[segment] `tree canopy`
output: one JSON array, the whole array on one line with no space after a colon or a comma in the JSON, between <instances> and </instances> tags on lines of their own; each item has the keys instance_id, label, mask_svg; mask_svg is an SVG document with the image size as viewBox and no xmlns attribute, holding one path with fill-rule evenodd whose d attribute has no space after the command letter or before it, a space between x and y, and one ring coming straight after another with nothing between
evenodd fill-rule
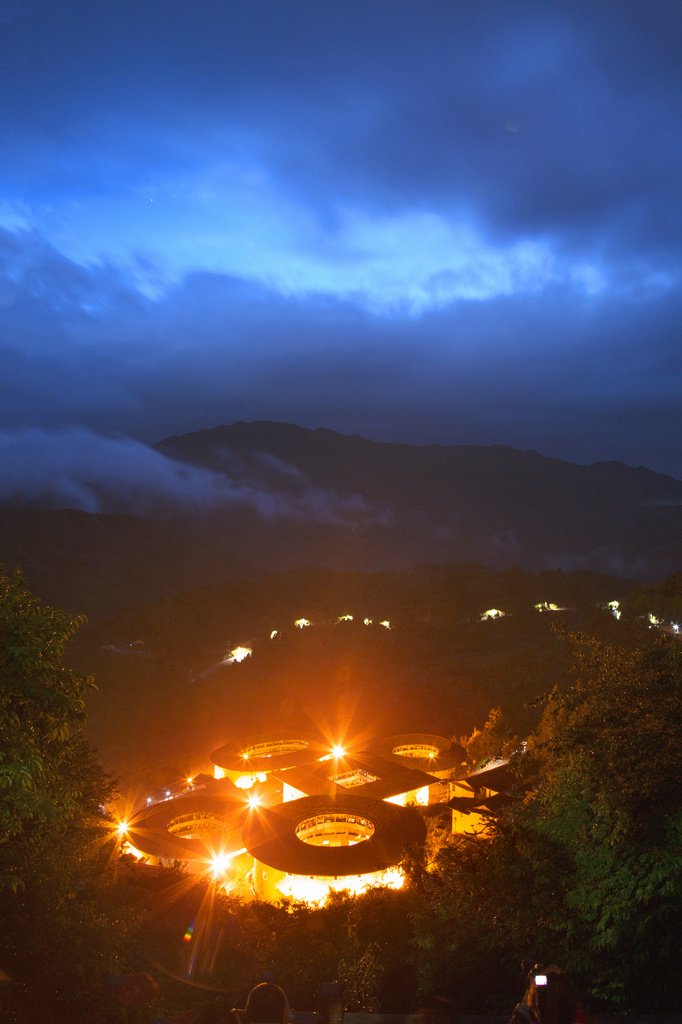
<instances>
[{"instance_id":1,"label":"tree canopy","mask_svg":"<svg viewBox=\"0 0 682 1024\"><path fill-rule=\"evenodd\" d=\"M679 783L682 760L682 648L674 641L663 641L655 650L627 651L575 634L568 636L577 658L575 685L548 694L540 727L526 754L517 756L517 770L533 783L523 800L501 817L493 841L458 837L443 851L437 869L425 879L425 899L415 913L415 941L423 993L450 999L464 1012L476 1005L468 1004L482 960L496 983L486 992L491 1010L495 1007L495 991L515 976L522 956L559 963L576 977L583 992L605 1007L652 1012L679 1010L682 988L676 966L682 934L682 864L678 858L682 828L682 794Z\"/></svg>"}]
</instances>

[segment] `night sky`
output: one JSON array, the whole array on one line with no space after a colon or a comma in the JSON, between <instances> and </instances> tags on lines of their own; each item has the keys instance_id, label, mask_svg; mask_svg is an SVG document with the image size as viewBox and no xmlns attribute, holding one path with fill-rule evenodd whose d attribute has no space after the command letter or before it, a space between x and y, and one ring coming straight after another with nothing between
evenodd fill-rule
<instances>
[{"instance_id":1,"label":"night sky","mask_svg":"<svg viewBox=\"0 0 682 1024\"><path fill-rule=\"evenodd\" d=\"M107 457L109 466L162 437L240 420L280 420L410 444L505 444L583 463L613 458L681 477L682 319L682 3L659 0L4 0L0 6L0 476L16 491L20 474L74 473Z\"/></svg>"}]
</instances>

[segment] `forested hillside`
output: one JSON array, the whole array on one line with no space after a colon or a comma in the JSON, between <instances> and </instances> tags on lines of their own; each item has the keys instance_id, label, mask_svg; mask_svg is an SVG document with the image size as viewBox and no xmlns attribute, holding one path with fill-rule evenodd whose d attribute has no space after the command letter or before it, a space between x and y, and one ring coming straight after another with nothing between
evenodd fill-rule
<instances>
[{"instance_id":1,"label":"forested hillside","mask_svg":"<svg viewBox=\"0 0 682 1024\"><path fill-rule=\"evenodd\" d=\"M126 786L159 787L203 766L210 750L248 731L337 722L345 729L380 734L408 727L444 731L459 738L484 722L491 707L501 705L517 734L527 734L537 715L526 703L566 679L567 654L552 628L559 622L631 643L633 624L618 621L603 606L634 591L632 582L588 573L493 571L476 565L424 567L406 573L360 574L303 569L273 577L209 587L135 609L83 630L72 654L77 664L95 673L99 689L88 700L89 732L106 763L122 775ZM237 646L253 651L244 661L221 664Z\"/></svg>"}]
</instances>

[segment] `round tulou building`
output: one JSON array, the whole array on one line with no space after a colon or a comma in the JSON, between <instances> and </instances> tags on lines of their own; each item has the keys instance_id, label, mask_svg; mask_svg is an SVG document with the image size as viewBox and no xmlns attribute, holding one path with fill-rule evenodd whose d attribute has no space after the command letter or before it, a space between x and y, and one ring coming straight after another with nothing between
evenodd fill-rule
<instances>
[{"instance_id":1,"label":"round tulou building","mask_svg":"<svg viewBox=\"0 0 682 1024\"><path fill-rule=\"evenodd\" d=\"M442 736L418 733L389 736L361 748L332 746L320 736L289 730L280 734L252 736L237 745L226 744L209 755L215 772L189 781L183 793L149 805L126 824L126 839L134 854L156 863L182 862L192 872L212 872L253 897L273 901L286 896L321 903L333 888L358 892L373 884L403 885L399 866L408 847L423 843L427 829L417 807L448 802L451 776L463 761L463 749Z\"/></svg>"}]
</instances>

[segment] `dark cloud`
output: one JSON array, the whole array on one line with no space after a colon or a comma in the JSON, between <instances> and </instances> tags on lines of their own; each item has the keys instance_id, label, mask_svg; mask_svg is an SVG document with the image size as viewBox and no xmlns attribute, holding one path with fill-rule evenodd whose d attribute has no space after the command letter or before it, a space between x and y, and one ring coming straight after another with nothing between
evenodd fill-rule
<instances>
[{"instance_id":1,"label":"dark cloud","mask_svg":"<svg viewBox=\"0 0 682 1024\"><path fill-rule=\"evenodd\" d=\"M570 288L536 297L534 301L509 297L486 303L469 302L413 318L377 316L333 300L286 299L261 287L215 275L191 276L161 301L145 300L115 269L95 268L88 273L32 238L35 257L31 265L24 246L25 273L14 278L17 297L6 309L1 365L2 429L32 424L51 429L86 422L102 431L123 430L151 442L169 434L241 419L269 418L414 443L507 443L581 461L617 456L679 475L676 431L682 364L678 340L679 298L653 302L644 299L614 306L595 297L577 304ZM656 431L641 431L645 422L656 424ZM642 342L648 336L658 339L655 347Z\"/></svg>"},{"instance_id":2,"label":"dark cloud","mask_svg":"<svg viewBox=\"0 0 682 1024\"><path fill-rule=\"evenodd\" d=\"M0 428L78 429L130 434L145 441L238 419L279 419L409 443L506 443L580 461L615 457L682 476L676 445L680 424L679 285L682 272L679 189L682 167L682 14L678 3L658 0L654 9L635 0L532 2L309 0L118 0L28 0L3 6L0 39L0 176Z\"/></svg>"}]
</instances>

